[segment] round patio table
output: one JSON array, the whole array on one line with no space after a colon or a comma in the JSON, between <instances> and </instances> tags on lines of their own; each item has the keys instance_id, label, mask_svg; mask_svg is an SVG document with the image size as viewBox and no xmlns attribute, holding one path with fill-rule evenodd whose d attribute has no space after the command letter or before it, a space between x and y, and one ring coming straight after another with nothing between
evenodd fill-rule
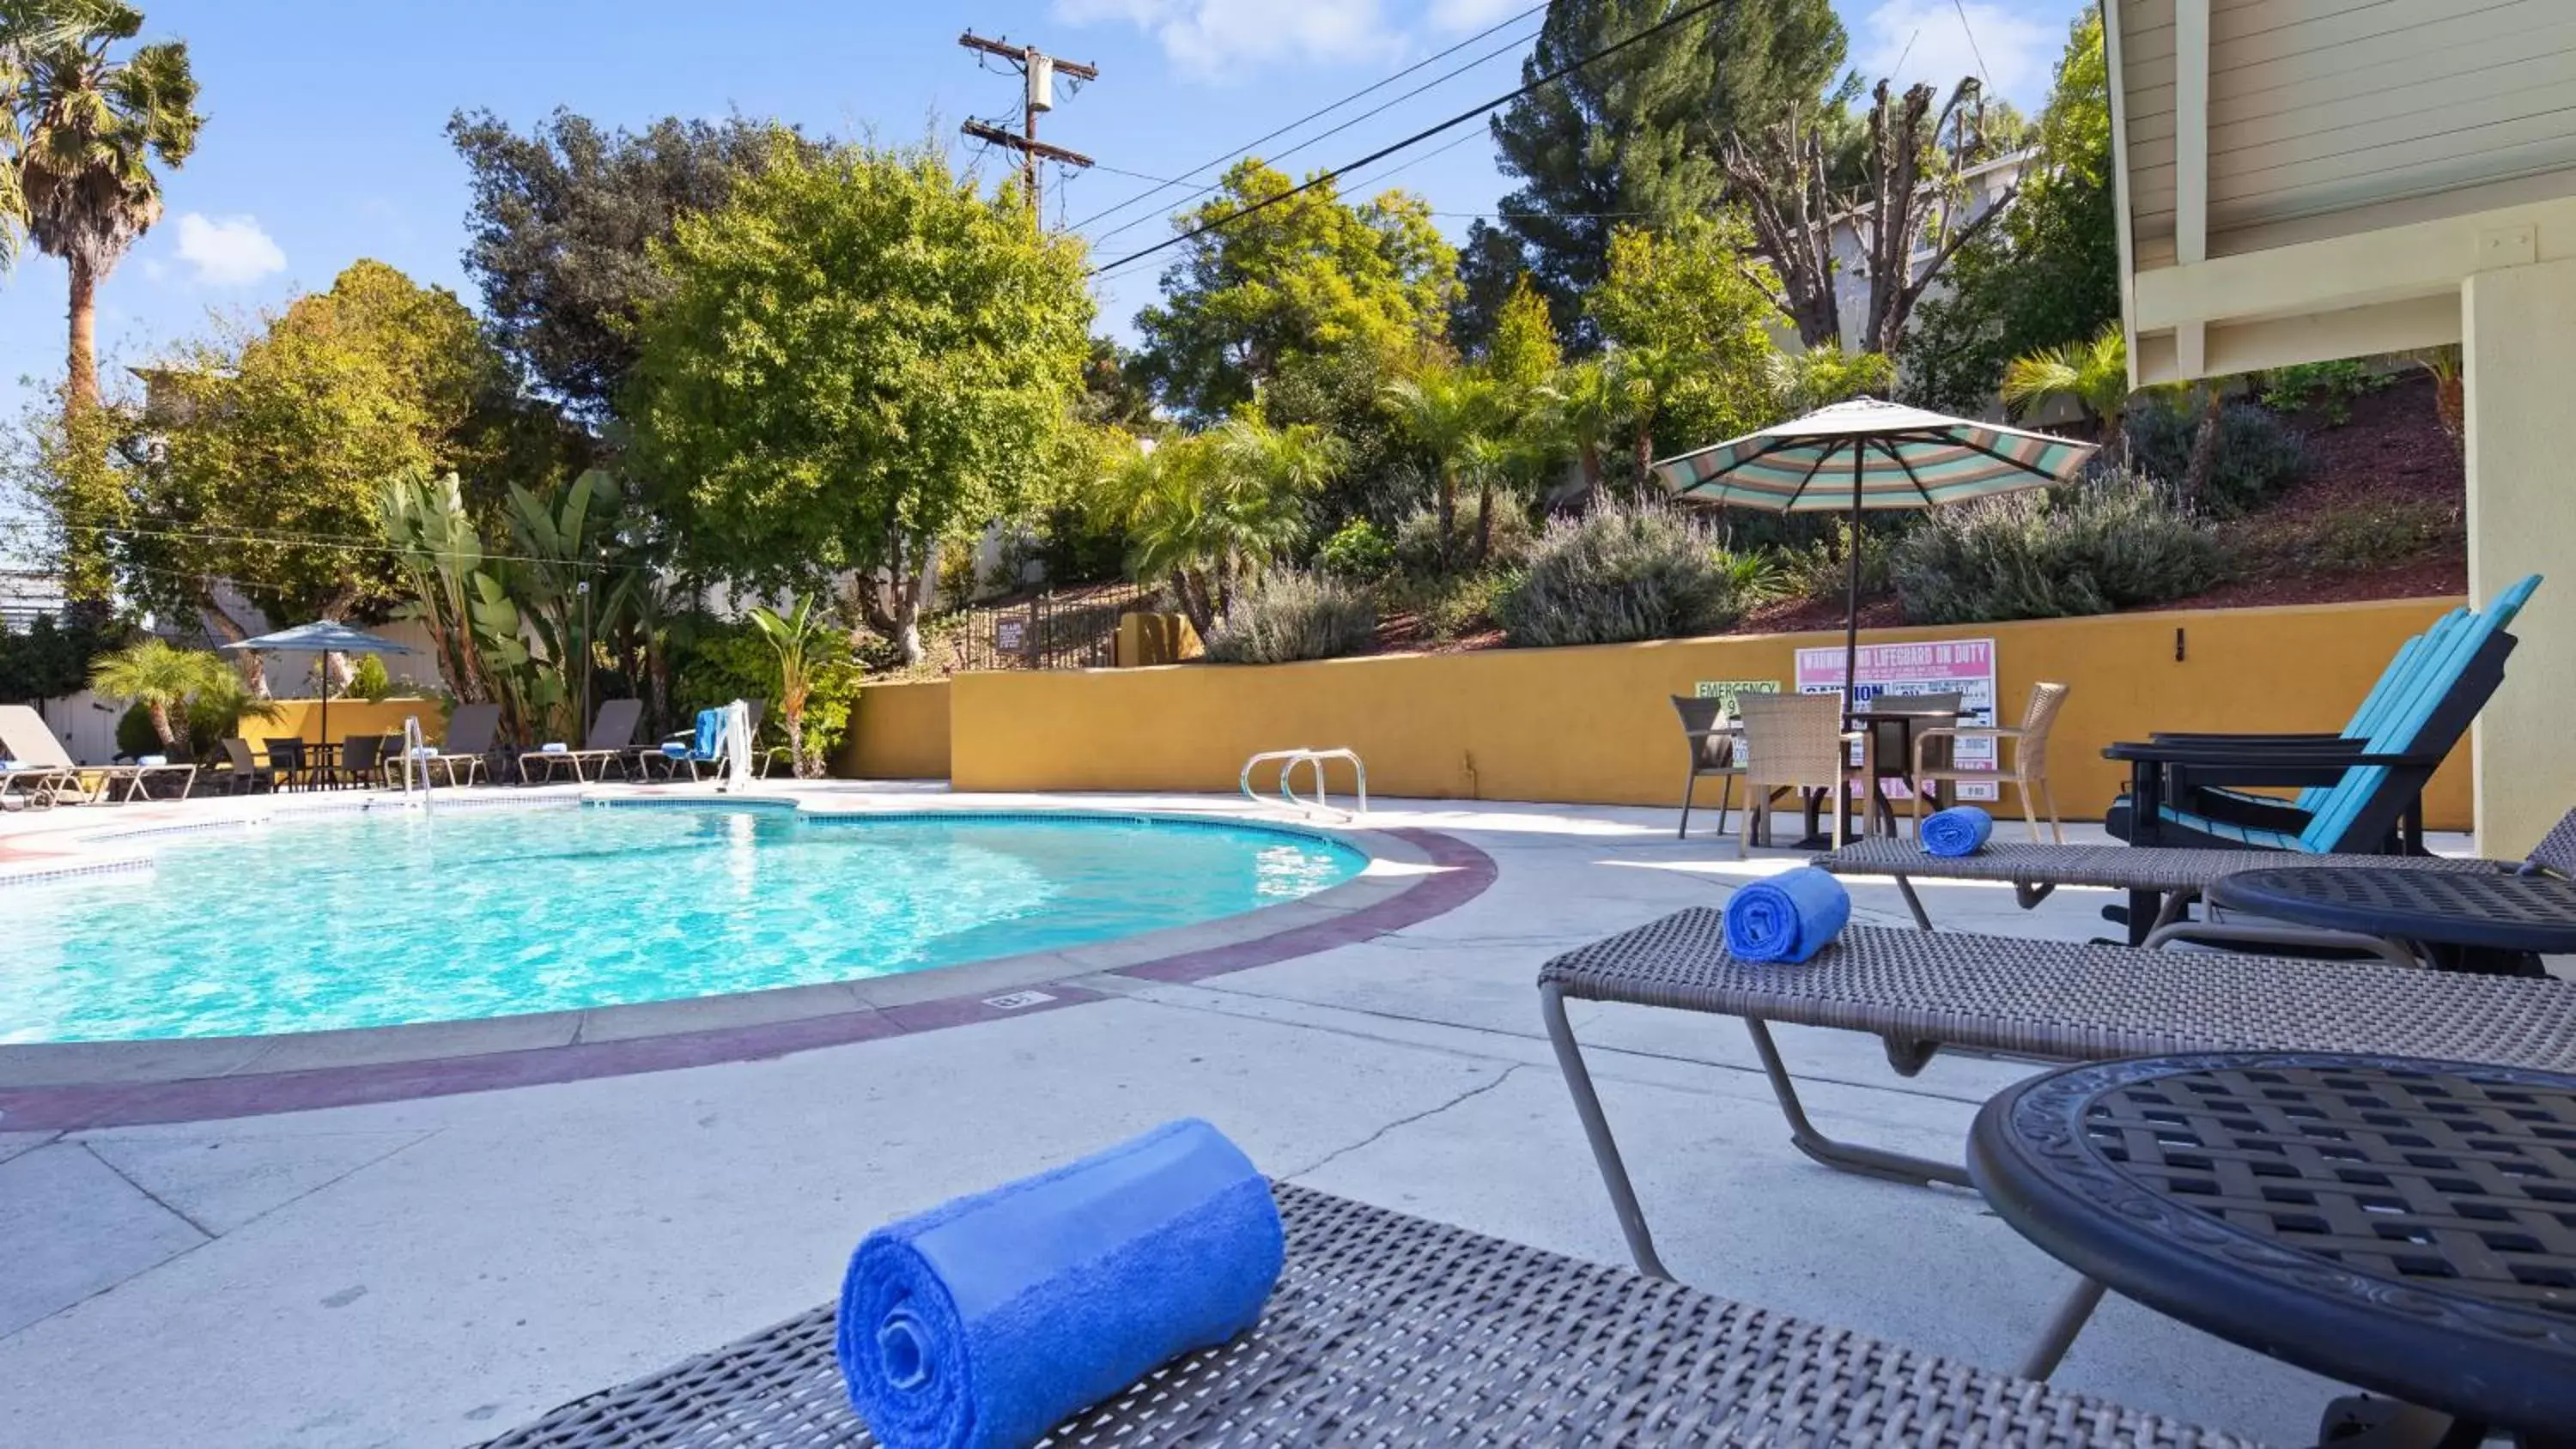
<instances>
[{"instance_id":1,"label":"round patio table","mask_svg":"<svg viewBox=\"0 0 2576 1449\"><path fill-rule=\"evenodd\" d=\"M2131 1059L2071 1066L2024 1081L1993 1098L1976 1117L1967 1153L1970 1176L2005 1223L2091 1280L2179 1320L2260 1352L2410 1404L2417 1421L2449 1414L2459 1427L2522 1431L2526 1444L2563 1444L2576 1419L2576 1076L2457 1063L2311 1053L2219 1053Z\"/></svg>"},{"instance_id":2,"label":"round patio table","mask_svg":"<svg viewBox=\"0 0 2576 1449\"><path fill-rule=\"evenodd\" d=\"M2228 909L2334 930L2418 943L2437 967L2486 974L2543 976L2538 955L2576 954L2576 882L2499 868L2496 872L2432 872L2360 865L2249 870L2220 877L2205 890L2206 899Z\"/></svg>"}]
</instances>

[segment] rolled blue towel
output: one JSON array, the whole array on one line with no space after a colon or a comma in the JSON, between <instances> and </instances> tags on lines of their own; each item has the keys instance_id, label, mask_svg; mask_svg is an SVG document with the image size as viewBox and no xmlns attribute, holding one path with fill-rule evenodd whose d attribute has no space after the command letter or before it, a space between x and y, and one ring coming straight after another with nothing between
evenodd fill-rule
<instances>
[{"instance_id":1,"label":"rolled blue towel","mask_svg":"<svg viewBox=\"0 0 2576 1449\"><path fill-rule=\"evenodd\" d=\"M1924 818L1918 827L1918 843L1926 853L1939 857L1960 857L1973 854L1982 849L1993 832L1993 819L1987 812L1972 806L1952 806Z\"/></svg>"},{"instance_id":2,"label":"rolled blue towel","mask_svg":"<svg viewBox=\"0 0 2576 1449\"><path fill-rule=\"evenodd\" d=\"M1816 867L1804 867L1738 888L1725 908L1723 924L1727 948L1737 959L1760 962L1805 962L1833 940L1850 918L1850 900L1846 889L1836 877Z\"/></svg>"},{"instance_id":3,"label":"rolled blue towel","mask_svg":"<svg viewBox=\"0 0 2576 1449\"><path fill-rule=\"evenodd\" d=\"M674 741L662 743L659 750L667 757L675 760L688 758L690 754L690 746Z\"/></svg>"},{"instance_id":4,"label":"rolled blue towel","mask_svg":"<svg viewBox=\"0 0 2576 1449\"><path fill-rule=\"evenodd\" d=\"M1063 1419L1118 1393L1153 1368L1195 1350L1222 1343L1255 1324L1284 1264L1283 1230L1267 1183L1239 1149L1208 1123L1186 1118L1056 1170L957 1200L869 1233L851 1258L839 1306L836 1351L855 1413L888 1449L986 1449L1030 1444Z\"/></svg>"},{"instance_id":5,"label":"rolled blue towel","mask_svg":"<svg viewBox=\"0 0 2576 1449\"><path fill-rule=\"evenodd\" d=\"M562 742L545 742L539 746L541 753L550 754L560 754L568 752L568 745Z\"/></svg>"}]
</instances>

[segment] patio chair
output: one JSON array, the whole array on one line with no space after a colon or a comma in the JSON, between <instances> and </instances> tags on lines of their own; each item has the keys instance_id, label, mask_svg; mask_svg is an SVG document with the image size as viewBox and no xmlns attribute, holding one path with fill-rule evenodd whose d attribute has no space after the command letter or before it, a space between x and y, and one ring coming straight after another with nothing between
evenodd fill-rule
<instances>
[{"instance_id":1,"label":"patio chair","mask_svg":"<svg viewBox=\"0 0 2576 1449\"><path fill-rule=\"evenodd\" d=\"M274 769L258 763L247 740L238 737L225 739L220 743L228 765L223 777L228 794L251 794L265 788L273 793L277 786L277 779Z\"/></svg>"},{"instance_id":2,"label":"patio chair","mask_svg":"<svg viewBox=\"0 0 2576 1449\"><path fill-rule=\"evenodd\" d=\"M379 734L348 735L343 742L338 763L331 772L332 783L363 789L380 779L382 761L391 742Z\"/></svg>"},{"instance_id":3,"label":"patio chair","mask_svg":"<svg viewBox=\"0 0 2576 1449\"><path fill-rule=\"evenodd\" d=\"M606 701L597 710L583 748L563 751L524 751L518 759L522 782L527 782L532 766L542 765L547 781L555 780L558 767L570 765L578 781L589 782L589 767L596 765L603 780L612 766L626 774L635 746L634 735L641 719L642 701L632 698Z\"/></svg>"},{"instance_id":4,"label":"patio chair","mask_svg":"<svg viewBox=\"0 0 2576 1449\"><path fill-rule=\"evenodd\" d=\"M1284 1270L1259 1324L1228 1345L1178 1360L1064 1424L1047 1443L1126 1445L1363 1443L1384 1446L1526 1443L1807 1445L2016 1444L2068 1449L2252 1449L2250 1441L1637 1275L1281 1182L1273 1187L1285 1234ZM825 1303L734 1344L628 1384L586 1396L487 1444L484 1449L781 1449L876 1443L853 1415L835 1356L836 1304Z\"/></svg>"},{"instance_id":5,"label":"patio chair","mask_svg":"<svg viewBox=\"0 0 2576 1449\"><path fill-rule=\"evenodd\" d=\"M1931 726L1915 730L1915 758L1911 764L1916 832L1919 838L1927 783L1988 783L2013 786L2034 843L2041 839L2034 797L2043 803L2049 822L2051 841L2063 843L2063 832L2047 777L2047 745L2056 717L2070 691L2066 684L2040 683L2033 686L2020 725L2007 727ZM1996 741L1998 769L1987 771L1959 770L1954 759L1943 759L1959 739L1990 739ZM2011 745L2009 769L2002 757L2006 744Z\"/></svg>"},{"instance_id":6,"label":"patio chair","mask_svg":"<svg viewBox=\"0 0 2576 1449\"><path fill-rule=\"evenodd\" d=\"M304 741L299 737L268 737L263 740L264 752L279 789L294 789L300 785L309 788L319 783Z\"/></svg>"},{"instance_id":7,"label":"patio chair","mask_svg":"<svg viewBox=\"0 0 2576 1449\"><path fill-rule=\"evenodd\" d=\"M1843 701L1839 695L1751 694L1737 698L1743 731L1739 748L1748 795L1739 835L1739 857L1749 854L1757 820L1783 792L1823 792L1830 815L1832 841L1838 848L1843 841L1845 816L1841 796L1851 777L1848 749L1863 736L1843 729Z\"/></svg>"},{"instance_id":8,"label":"patio chair","mask_svg":"<svg viewBox=\"0 0 2576 1449\"><path fill-rule=\"evenodd\" d=\"M501 708L496 704L458 704L449 716L443 738L436 751L415 761L426 783L432 766L439 767L451 787L460 783L473 784L478 773L489 779Z\"/></svg>"},{"instance_id":9,"label":"patio chair","mask_svg":"<svg viewBox=\"0 0 2576 1449\"><path fill-rule=\"evenodd\" d=\"M177 795L184 798L193 786L197 766L192 762L164 764L78 765L32 706L0 704L0 755L16 763L0 786L0 794L17 787L45 794L48 805L68 798L78 803L113 803L132 800L146 793L153 780L177 780Z\"/></svg>"},{"instance_id":10,"label":"patio chair","mask_svg":"<svg viewBox=\"0 0 2576 1449\"><path fill-rule=\"evenodd\" d=\"M1685 838L1698 779L1713 776L1721 779L1719 833L1724 835L1734 782L1745 775L1736 735L1728 726L1723 699L1676 695L1670 698L1682 726L1689 762L1677 838Z\"/></svg>"},{"instance_id":11,"label":"patio chair","mask_svg":"<svg viewBox=\"0 0 2576 1449\"><path fill-rule=\"evenodd\" d=\"M1879 780L1910 767L1909 748L1920 758L1928 759L1935 769L1949 769L1954 749L1947 739L1938 740L1927 750L1908 745L1933 730L1933 726L1879 720L1862 725L1868 741L1863 761L1870 777L1862 781L1872 800L1865 802L1872 808L1886 803ZM1874 713L1956 718L1965 697L1957 692L1915 694L1882 694L1869 698L1859 706ZM1918 781L1909 774L1907 780L1910 793L1918 803L1922 796ZM1884 820L1891 836L1899 831L1891 805Z\"/></svg>"}]
</instances>

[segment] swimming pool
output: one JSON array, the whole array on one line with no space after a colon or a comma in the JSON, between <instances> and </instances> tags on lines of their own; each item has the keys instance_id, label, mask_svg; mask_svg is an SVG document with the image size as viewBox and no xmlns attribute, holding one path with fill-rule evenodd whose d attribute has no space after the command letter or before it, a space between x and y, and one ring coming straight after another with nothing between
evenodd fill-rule
<instances>
[{"instance_id":1,"label":"swimming pool","mask_svg":"<svg viewBox=\"0 0 2576 1449\"><path fill-rule=\"evenodd\" d=\"M1259 826L1108 816L838 817L748 807L588 806L575 808L373 813L207 832L160 845L155 869L0 886L0 1043L231 1036L467 1019L695 997L888 975L1094 942L1213 919L1312 894L1359 872L1366 856L1321 835Z\"/></svg>"}]
</instances>

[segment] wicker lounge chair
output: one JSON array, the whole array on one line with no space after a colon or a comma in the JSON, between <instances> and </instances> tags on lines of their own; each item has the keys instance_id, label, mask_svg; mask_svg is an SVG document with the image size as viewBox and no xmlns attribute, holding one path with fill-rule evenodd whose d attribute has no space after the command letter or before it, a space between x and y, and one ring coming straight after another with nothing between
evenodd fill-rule
<instances>
[{"instance_id":1,"label":"wicker lounge chair","mask_svg":"<svg viewBox=\"0 0 2576 1449\"><path fill-rule=\"evenodd\" d=\"M1722 910L1695 907L1556 957L1538 975L1542 1015L1633 1256L1641 1270L1665 1277L1566 1015L1567 999L1627 1003L1742 1017L1800 1151L1829 1166L1908 1183L1969 1185L1963 1166L1828 1138L1811 1124L1768 1028L1771 1021L1880 1034L1898 1071L1915 1072L1942 1046L2048 1060L2084 1060L2202 1050L2311 1050L2425 1057L2576 1071L2576 987L2562 982L2440 973L2385 965L2167 951L1855 926L1807 964L1740 963L1724 949Z\"/></svg>"},{"instance_id":2,"label":"wicker lounge chair","mask_svg":"<svg viewBox=\"0 0 2576 1449\"><path fill-rule=\"evenodd\" d=\"M2248 1441L1605 1267L1285 1184L1275 1188L1287 1234L1286 1268L1260 1325L1229 1344L1189 1357L1064 1425L1048 1442L1121 1446L1496 1445L1510 1444L2021 1445L2036 1449L2245 1449ZM487 1445L486 1449L826 1449L877 1443L852 1414L834 1356L835 1308L828 1303L718 1351L568 1405Z\"/></svg>"},{"instance_id":3,"label":"wicker lounge chair","mask_svg":"<svg viewBox=\"0 0 2576 1449\"><path fill-rule=\"evenodd\" d=\"M0 755L17 762L6 783L13 785L23 775L33 783L41 776L47 783L35 786L55 800L73 798L82 803L130 801L144 794L153 780L177 780L177 795L183 797L192 789L197 767L192 763L78 766L38 713L27 705L0 705Z\"/></svg>"},{"instance_id":4,"label":"wicker lounge chair","mask_svg":"<svg viewBox=\"0 0 2576 1449\"><path fill-rule=\"evenodd\" d=\"M532 767L541 766L548 781L555 779L558 768L569 764L577 780L588 782L590 766L597 765L602 779L611 766L627 773L635 747L634 737L641 718L642 702L636 698L605 701L597 711L584 746L576 750L553 751L527 750L518 757L522 782L530 780Z\"/></svg>"}]
</instances>

